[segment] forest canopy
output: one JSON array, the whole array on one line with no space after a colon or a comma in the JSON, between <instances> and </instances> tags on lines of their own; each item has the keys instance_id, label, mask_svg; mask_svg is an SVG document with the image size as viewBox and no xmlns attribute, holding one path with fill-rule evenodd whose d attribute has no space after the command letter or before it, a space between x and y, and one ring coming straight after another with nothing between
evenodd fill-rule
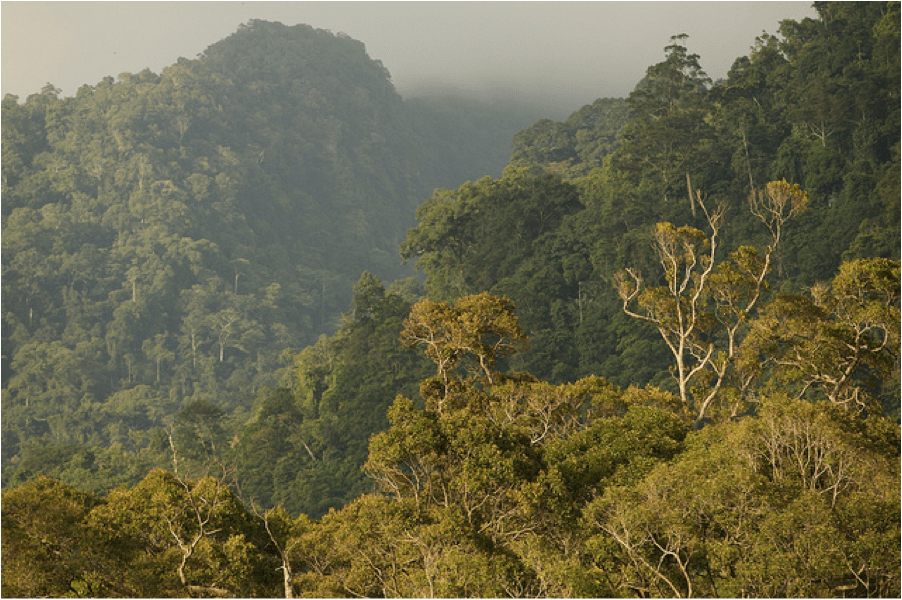
<instances>
[{"instance_id":1,"label":"forest canopy","mask_svg":"<svg viewBox=\"0 0 902 600\"><path fill-rule=\"evenodd\" d=\"M722 81L711 82L686 35L675 35L627 99L601 98L558 123L515 106L510 112L457 100L402 100L359 41L306 27L253 21L191 61L85 86L71 99L54 91L3 100L3 590L9 596L745 597L898 597L900 593L900 24L899 3L817 3L817 18L782 22L776 35L762 34ZM496 163L498 139L511 151Z\"/></svg>"},{"instance_id":2,"label":"forest canopy","mask_svg":"<svg viewBox=\"0 0 902 600\"><path fill-rule=\"evenodd\" d=\"M122 482L136 483L155 458L147 457L161 430L194 402L217 406L231 430L249 420L259 390L278 387L285 350L297 351L338 330L355 283L365 270L389 282L416 274L399 261L396 248L414 222L415 206L436 187L503 171L510 135L535 119L529 108L437 99L405 103L394 90L385 67L368 57L361 42L309 27L252 21L193 60L184 59L156 74L146 70L83 86L74 97L64 98L51 86L21 102L11 95L3 100L2 230L3 272L3 483L25 480L37 472L63 473L72 452L124 452L135 465L94 479L78 477L80 485L99 492Z\"/></svg>"}]
</instances>

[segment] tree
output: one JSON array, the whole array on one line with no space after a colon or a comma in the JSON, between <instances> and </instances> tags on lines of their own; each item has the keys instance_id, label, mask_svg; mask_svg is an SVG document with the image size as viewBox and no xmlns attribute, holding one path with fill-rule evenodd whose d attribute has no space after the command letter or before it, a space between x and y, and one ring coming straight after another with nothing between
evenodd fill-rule
<instances>
[{"instance_id":1,"label":"tree","mask_svg":"<svg viewBox=\"0 0 902 600\"><path fill-rule=\"evenodd\" d=\"M142 345L142 352L155 363L155 382L158 386L161 382L161 374L163 362L171 364L175 358L175 352L168 348L169 334L164 333L145 340Z\"/></svg>"},{"instance_id":2,"label":"tree","mask_svg":"<svg viewBox=\"0 0 902 600\"><path fill-rule=\"evenodd\" d=\"M84 528L88 515L97 502L93 496L44 477L38 478L13 490L4 490L2 518L3 536L2 552L3 566L2 594L11 597L64 596L72 594L98 596L128 592L116 586L114 578L105 579L103 568L95 562L94 550Z\"/></svg>"},{"instance_id":3,"label":"tree","mask_svg":"<svg viewBox=\"0 0 902 600\"><path fill-rule=\"evenodd\" d=\"M467 375L488 385L492 385L497 377L494 368L500 359L526 347L526 338L514 313L514 305L510 300L484 293L459 298L453 305L428 299L421 300L412 307L401 334L402 343L410 348L423 344L425 353L436 365L444 391L442 395L446 398L454 381L464 379L461 375L454 372L462 365Z\"/></svg>"},{"instance_id":4,"label":"tree","mask_svg":"<svg viewBox=\"0 0 902 600\"><path fill-rule=\"evenodd\" d=\"M430 363L422 354L398 343L404 320L410 311L411 304L396 293L385 289L380 281L369 273L364 273L355 289L355 297L339 331L297 354L286 354L287 367L279 388L262 390L258 395L251 418L239 431L230 453L236 463L243 496L254 501L264 510L280 505L291 515L305 513L314 519L349 502L373 486L360 469L366 459L368 438L389 427L385 412L398 394L415 396L420 380L430 373Z\"/></svg>"},{"instance_id":5,"label":"tree","mask_svg":"<svg viewBox=\"0 0 902 600\"><path fill-rule=\"evenodd\" d=\"M115 490L92 516L93 526L103 533L107 544L120 548L135 579L145 578L143 590L153 590L159 595L198 595L206 597L248 597L260 595L271 596L279 587L279 578L272 567L278 563L277 558L262 551L268 540L264 529L245 509L228 488L224 479L209 477L194 481L158 469L152 471L135 488Z\"/></svg>"},{"instance_id":6,"label":"tree","mask_svg":"<svg viewBox=\"0 0 902 600\"><path fill-rule=\"evenodd\" d=\"M541 249L540 239L555 232L565 216L581 209L576 187L554 174L531 174L529 167L506 169L503 178L493 180L488 177L461 185L457 190L438 190L417 209L418 226L411 229L401 247L401 255L405 261L414 258L427 275L426 287L433 299L449 301L464 295L490 291L502 280L507 278Z\"/></svg>"},{"instance_id":7,"label":"tree","mask_svg":"<svg viewBox=\"0 0 902 600\"><path fill-rule=\"evenodd\" d=\"M770 182L763 191L753 193L750 199L752 213L760 219L770 233L771 241L761 257L755 248L741 247L731 255L731 260L718 263L716 254L725 211L724 205L709 210L702 192L690 190L706 217L710 231L709 235L690 226L676 227L669 223L658 223L655 232L655 249L664 272L666 286L644 287L640 272L629 269L616 275L614 283L626 315L654 325L672 353L676 364L672 371L684 409L698 426L707 417L725 382L738 347L737 334L765 290L765 278L770 270L772 257L780 242L785 222L806 208L807 196L798 186L782 182ZM716 344L718 335L724 340Z\"/></svg>"},{"instance_id":8,"label":"tree","mask_svg":"<svg viewBox=\"0 0 902 600\"><path fill-rule=\"evenodd\" d=\"M899 261L875 258L845 262L831 282L814 286L808 295L780 295L767 305L750 325L750 331L742 347L743 365L751 373L759 375L773 370L775 380L800 398L816 393L833 403L857 411L881 411L874 403L880 397L882 385L898 374L900 323L899 295L900 273Z\"/></svg>"},{"instance_id":9,"label":"tree","mask_svg":"<svg viewBox=\"0 0 902 600\"><path fill-rule=\"evenodd\" d=\"M227 466L223 461L226 451L227 439L223 421L225 416L224 411L219 407L205 400L194 400L177 413L176 420L170 428L170 441L173 469L176 474L182 473L186 476L199 473L207 475L214 471L226 472Z\"/></svg>"},{"instance_id":10,"label":"tree","mask_svg":"<svg viewBox=\"0 0 902 600\"><path fill-rule=\"evenodd\" d=\"M687 427L662 409L636 406L669 399L669 395L652 391L623 393L596 376L556 387L525 374L503 374L484 370L472 353L486 352L484 346L467 342L466 333L455 330L482 313L490 297L481 294L459 299L455 305L421 301L421 313L412 312L405 329L408 343L422 345L443 373L424 381L421 388L426 408L418 409L412 400L400 395L389 410L390 428L371 439L369 456L364 467L404 519L382 526L393 531L390 540L379 540L379 560L408 557L416 578L426 583L418 593L457 593L531 595L602 594L609 589L586 572L584 547L580 539L580 508L614 476L628 481L677 449ZM395 570L374 558L369 563L383 581ZM516 318L511 313L506 331L515 331ZM459 586L443 588L456 578Z\"/></svg>"},{"instance_id":11,"label":"tree","mask_svg":"<svg viewBox=\"0 0 902 600\"><path fill-rule=\"evenodd\" d=\"M706 121L708 106L705 96L710 80L699 65L699 56L688 52L685 45L686 33L671 37L671 44L664 49L667 55L664 61L648 68L646 75L631 93L627 101L632 119L622 131L623 143L613 158L618 169L632 172L637 179L642 180L641 173L647 173L657 197L667 201L674 198L688 174L701 172L713 158L708 141L712 132ZM688 200L695 216L695 198L690 192Z\"/></svg>"},{"instance_id":12,"label":"tree","mask_svg":"<svg viewBox=\"0 0 902 600\"><path fill-rule=\"evenodd\" d=\"M282 572L283 589L285 598L295 598L293 563L297 564L294 557L296 550L303 542L303 537L312 525L306 515L300 515L296 520L292 521L284 509L279 507L262 511L254 507L254 514L263 521L267 534L277 553L281 564L279 568Z\"/></svg>"},{"instance_id":13,"label":"tree","mask_svg":"<svg viewBox=\"0 0 902 600\"><path fill-rule=\"evenodd\" d=\"M209 48L202 59L182 60L156 75L147 70L82 86L74 97L64 98L51 85L22 103L11 97L3 101L3 280L3 407L22 405L41 420L53 413L55 435L106 443L105 403L136 386L148 385L177 404L188 398L215 401L237 425L247 420L249 401L262 387L278 385L278 356L289 345L307 346L336 326L362 268L392 279L411 274L411 268L399 265L393 250L412 224L414 208L440 181L452 186L485 173L477 158L488 154L500 175L508 136L528 123L535 110L520 110L515 118L498 106L482 112L475 126L466 102L454 109L455 123L466 123L469 132L453 143L442 137L450 127L423 126L443 111L433 101L409 108L394 91L384 66L368 57L362 43L309 27L257 22ZM11 469L17 439L32 435L23 421L4 419L4 475ZM43 356L56 365L78 355L81 369L47 369ZM364 448L366 432L354 444ZM398 389L381 399L387 405Z\"/></svg>"},{"instance_id":14,"label":"tree","mask_svg":"<svg viewBox=\"0 0 902 600\"><path fill-rule=\"evenodd\" d=\"M612 579L620 593L670 597L754 595L760 597L839 596L895 596L899 588L898 555L898 426L877 417L863 421L835 406L770 397L761 401L758 414L736 422L714 425L689 435L684 453L654 467L637 483L608 487L600 497L589 504L584 514L595 533L590 546L607 550ZM604 543L613 540L615 551Z\"/></svg>"}]
</instances>

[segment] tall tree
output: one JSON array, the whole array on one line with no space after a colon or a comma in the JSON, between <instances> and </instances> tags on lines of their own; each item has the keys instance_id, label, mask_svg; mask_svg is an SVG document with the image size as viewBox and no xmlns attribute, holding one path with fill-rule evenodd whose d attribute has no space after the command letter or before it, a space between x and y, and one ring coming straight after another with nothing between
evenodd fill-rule
<instances>
[{"instance_id":1,"label":"tall tree","mask_svg":"<svg viewBox=\"0 0 902 600\"><path fill-rule=\"evenodd\" d=\"M671 44L664 49L667 55L664 61L648 68L647 73L627 99L632 119L622 131L623 143L613 160L618 169L634 172L636 179L642 180L640 173L646 174L657 197L665 202L676 199L684 188L683 184L689 173L700 174L713 159L709 142L712 132L705 119L709 110L706 93L711 81L701 68L698 55L689 53L685 45L688 35L681 34L671 38ZM689 202L695 215L694 197L690 195Z\"/></svg>"},{"instance_id":2,"label":"tall tree","mask_svg":"<svg viewBox=\"0 0 902 600\"><path fill-rule=\"evenodd\" d=\"M769 230L771 241L762 254L752 247L742 247L732 253L730 261L718 262L717 251L725 210L723 205L709 209L701 191L689 189L706 217L710 230L708 234L689 226L677 227L669 223L658 223L655 233L655 249L664 272L665 286L643 288L643 278L638 271L629 269L617 275L614 284L623 302L623 310L628 316L654 324L676 361L672 371L685 412L698 425L708 416L714 402L721 398L722 389L739 348L737 334L756 306L765 288L765 278L771 269L772 257L780 242L785 223L804 209L809 198L798 186L782 182L770 182L764 190L753 194L750 199L751 210Z\"/></svg>"},{"instance_id":3,"label":"tall tree","mask_svg":"<svg viewBox=\"0 0 902 600\"><path fill-rule=\"evenodd\" d=\"M831 283L814 286L807 295L780 295L761 310L760 316L750 323L750 331L741 349L743 366L755 375L770 371L781 387L800 398L815 395L854 411L898 411L898 400L882 407L875 404L882 396L886 385L898 381L899 333L899 261L876 258L845 262Z\"/></svg>"}]
</instances>

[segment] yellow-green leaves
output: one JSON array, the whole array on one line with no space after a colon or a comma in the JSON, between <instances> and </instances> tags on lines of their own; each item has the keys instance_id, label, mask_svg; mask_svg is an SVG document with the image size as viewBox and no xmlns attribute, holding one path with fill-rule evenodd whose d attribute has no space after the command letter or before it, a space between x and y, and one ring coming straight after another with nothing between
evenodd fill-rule
<instances>
[{"instance_id":1,"label":"yellow-green leaves","mask_svg":"<svg viewBox=\"0 0 902 600\"><path fill-rule=\"evenodd\" d=\"M763 191L753 193L750 200L752 213L759 218L771 234L771 242L762 253L745 245L732 253L730 261L717 262L719 234L724 225L725 206L721 204L710 210L702 193L689 187L690 196L706 216L709 234L690 226L677 227L667 222L657 224L654 233L655 250L661 265L666 286L643 287L643 279L638 270L628 269L615 275L614 285L626 314L655 326L674 358L673 374L684 408L697 425L710 416L717 404L725 405L731 416L740 413L749 378L732 378L732 363L737 351L741 328L765 290L772 257L780 241L784 224L805 208L809 197L798 186L784 181L769 183ZM729 394L724 393L724 385L734 387Z\"/></svg>"},{"instance_id":2,"label":"yellow-green leaves","mask_svg":"<svg viewBox=\"0 0 902 600\"><path fill-rule=\"evenodd\" d=\"M750 326L750 331L742 350L742 366L747 372L759 375L773 373L772 382L782 385L786 391L800 397L824 398L854 410L874 410L875 391L898 370L900 327L899 290L900 270L898 261L878 258L845 262L831 283L814 286L808 295L781 295L768 304Z\"/></svg>"},{"instance_id":3,"label":"yellow-green leaves","mask_svg":"<svg viewBox=\"0 0 902 600\"><path fill-rule=\"evenodd\" d=\"M749 199L752 213L763 222L774 238L774 247L780 240L780 234L782 226L785 222L801 213L807 207L809 200L808 194L797 184L791 184L784 179L779 181L770 181L763 190L753 190Z\"/></svg>"},{"instance_id":4,"label":"yellow-green leaves","mask_svg":"<svg viewBox=\"0 0 902 600\"><path fill-rule=\"evenodd\" d=\"M898 427L879 420L862 422L836 408L776 397L763 400L759 414L739 422L712 426L690 435L685 449L670 462L661 462L636 482L610 487L585 509L585 518L596 533L588 543L610 566L610 581L620 593L672 597L832 597L848 594L876 596L898 596L899 580L898 458L896 448L872 442L884 436L898 442Z\"/></svg>"},{"instance_id":5,"label":"yellow-green leaves","mask_svg":"<svg viewBox=\"0 0 902 600\"><path fill-rule=\"evenodd\" d=\"M498 375L493 370L499 358L510 355L526 347L526 337L515 315L513 301L482 293L459 298L453 306L446 303L424 299L413 306L401 335L402 343L409 347L423 345L426 355L436 364L438 375L447 387L453 377L453 373L463 361L470 363L464 366L466 374L488 384L492 383Z\"/></svg>"}]
</instances>

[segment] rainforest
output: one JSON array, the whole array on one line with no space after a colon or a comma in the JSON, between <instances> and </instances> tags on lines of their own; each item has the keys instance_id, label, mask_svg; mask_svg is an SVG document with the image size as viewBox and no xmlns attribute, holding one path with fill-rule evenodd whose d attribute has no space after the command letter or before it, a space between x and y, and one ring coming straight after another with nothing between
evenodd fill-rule
<instances>
[{"instance_id":1,"label":"rainforest","mask_svg":"<svg viewBox=\"0 0 902 600\"><path fill-rule=\"evenodd\" d=\"M85 85L69 98L50 85L24 100L8 94L2 102L2 591L4 597L900 597L900 6L898 2L817 3L817 18L782 22L752 41L722 81L707 77L688 37L677 32L627 98L600 98L556 122L528 104L447 97L401 98L384 67L354 38L304 26L252 20L195 59Z\"/></svg>"}]
</instances>

